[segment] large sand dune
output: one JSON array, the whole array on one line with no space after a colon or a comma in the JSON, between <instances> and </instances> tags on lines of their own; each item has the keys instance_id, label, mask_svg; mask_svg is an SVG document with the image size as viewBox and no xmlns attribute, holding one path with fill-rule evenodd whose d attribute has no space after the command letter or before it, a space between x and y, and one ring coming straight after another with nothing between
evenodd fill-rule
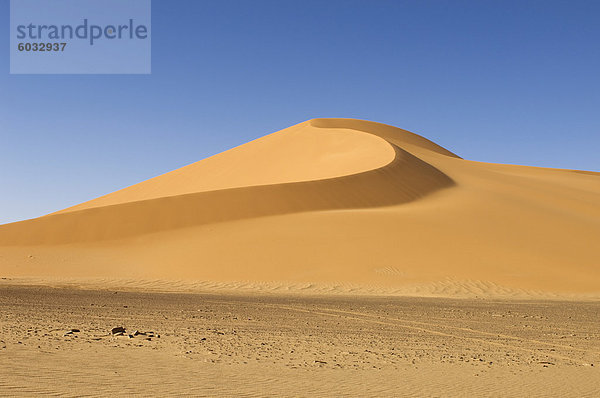
<instances>
[{"instance_id":1,"label":"large sand dune","mask_svg":"<svg viewBox=\"0 0 600 398\"><path fill-rule=\"evenodd\" d=\"M101 284L127 280L133 285L152 280L156 287L263 289L431 295L547 295L600 297L600 177L599 173L482 163L465 160L421 136L391 126L350 119L314 119L289 128L136 185L44 217L0 226L0 272L2 277L97 281Z\"/></svg>"}]
</instances>

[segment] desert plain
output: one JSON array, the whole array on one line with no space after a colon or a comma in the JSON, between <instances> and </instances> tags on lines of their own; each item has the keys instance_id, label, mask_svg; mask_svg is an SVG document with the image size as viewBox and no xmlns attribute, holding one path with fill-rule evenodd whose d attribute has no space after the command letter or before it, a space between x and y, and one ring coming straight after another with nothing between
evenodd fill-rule
<instances>
[{"instance_id":1,"label":"desert plain","mask_svg":"<svg viewBox=\"0 0 600 398\"><path fill-rule=\"evenodd\" d=\"M600 305L596 302L497 300L311 295L151 293L13 285L5 280L0 289L0 396L50 395L55 396L232 396L253 397L276 396L309 397L317 396L376 397L418 396L554 396L597 397L600 374ZM125 327L126 333L112 334L112 328Z\"/></svg>"},{"instance_id":2,"label":"desert plain","mask_svg":"<svg viewBox=\"0 0 600 398\"><path fill-rule=\"evenodd\" d=\"M0 396L103 396L114 395L163 396L390 396L597 396L600 389L600 173L468 161L421 136L391 126L354 119L312 119L171 172L87 202L38 218L0 226Z\"/></svg>"}]
</instances>

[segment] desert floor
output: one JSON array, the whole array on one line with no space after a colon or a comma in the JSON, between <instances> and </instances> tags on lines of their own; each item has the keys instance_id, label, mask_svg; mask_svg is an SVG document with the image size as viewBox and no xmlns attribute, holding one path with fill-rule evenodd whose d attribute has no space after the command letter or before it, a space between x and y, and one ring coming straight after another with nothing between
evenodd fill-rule
<instances>
[{"instance_id":1,"label":"desert floor","mask_svg":"<svg viewBox=\"0 0 600 398\"><path fill-rule=\"evenodd\" d=\"M68 396L147 395L234 396L514 396L597 396L600 383L600 302L522 301L422 298L348 297L253 294L182 294L53 288L2 284L0 288L0 396L30 396L36 394ZM122 336L112 335L111 329L121 326L128 331Z\"/></svg>"}]
</instances>

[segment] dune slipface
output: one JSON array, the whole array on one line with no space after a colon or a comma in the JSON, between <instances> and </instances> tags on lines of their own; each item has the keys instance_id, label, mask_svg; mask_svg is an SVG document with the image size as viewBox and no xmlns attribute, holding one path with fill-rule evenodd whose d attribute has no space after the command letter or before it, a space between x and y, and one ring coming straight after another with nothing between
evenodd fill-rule
<instances>
[{"instance_id":1,"label":"dune slipface","mask_svg":"<svg viewBox=\"0 0 600 398\"><path fill-rule=\"evenodd\" d=\"M105 278L137 282L152 280L159 287L272 289L337 292L434 295L521 295L526 294L600 296L600 253L596 247L600 234L600 173L481 163L465 160L419 135L387 125L351 119L313 119L182 168L82 204L35 219L0 226L0 271L3 277L57 278L63 280Z\"/></svg>"}]
</instances>

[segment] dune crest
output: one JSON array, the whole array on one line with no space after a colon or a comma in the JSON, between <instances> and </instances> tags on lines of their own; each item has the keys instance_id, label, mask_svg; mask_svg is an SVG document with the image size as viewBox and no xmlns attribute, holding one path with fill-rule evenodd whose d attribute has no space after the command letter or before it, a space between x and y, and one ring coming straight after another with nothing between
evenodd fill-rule
<instances>
[{"instance_id":1,"label":"dune crest","mask_svg":"<svg viewBox=\"0 0 600 398\"><path fill-rule=\"evenodd\" d=\"M307 121L311 126L323 129L350 129L376 135L399 146L407 145L417 147L451 157L460 158L459 156L421 136L399 128L375 122L363 120L336 118L318 118Z\"/></svg>"},{"instance_id":2,"label":"dune crest","mask_svg":"<svg viewBox=\"0 0 600 398\"><path fill-rule=\"evenodd\" d=\"M244 286L243 280L254 286L297 286L352 286L351 292L460 295L466 288L446 288L450 286L468 286L482 296L514 295L515 291L547 292L548 296L577 295L600 296L600 267L593 246L600 234L600 182L598 173L491 164L468 161L417 134L380 123L349 119L313 119L155 178L44 217L0 226L0 272L8 277L101 278L119 279L204 281L202 286ZM445 286L441 288L412 290L411 286Z\"/></svg>"},{"instance_id":3,"label":"dune crest","mask_svg":"<svg viewBox=\"0 0 600 398\"><path fill-rule=\"evenodd\" d=\"M237 166L229 170L238 178L231 188L208 190L203 177L215 166L210 162L223 162L218 155L86 203L36 219L13 224L0 232L3 244L13 245L60 244L113 240L167 230L242 219L314 211L380 207L410 202L437 190L453 185L453 181L437 169L375 133L364 133L351 128L352 123L330 123L323 127L311 128L314 123L322 124L324 120L319 118L267 136L235 149L227 155L226 161L233 162ZM278 173L267 177L257 173L255 160L260 158L260 172ZM286 181L272 184L256 184L257 181ZM269 159L265 147L275 154L274 159ZM282 146L287 152L283 158L278 151ZM194 185L198 192L180 193L190 191ZM281 168L273 166L283 163ZM293 158L289 152L294 149ZM220 184L227 187L226 181Z\"/></svg>"},{"instance_id":4,"label":"dune crest","mask_svg":"<svg viewBox=\"0 0 600 398\"><path fill-rule=\"evenodd\" d=\"M56 214L96 207L203 192L245 187L310 181L350 175L382 167L394 160L395 152L388 142L373 134L351 128L331 127L319 129L313 128L310 121L276 132L192 164L101 197L58 212Z\"/></svg>"}]
</instances>

